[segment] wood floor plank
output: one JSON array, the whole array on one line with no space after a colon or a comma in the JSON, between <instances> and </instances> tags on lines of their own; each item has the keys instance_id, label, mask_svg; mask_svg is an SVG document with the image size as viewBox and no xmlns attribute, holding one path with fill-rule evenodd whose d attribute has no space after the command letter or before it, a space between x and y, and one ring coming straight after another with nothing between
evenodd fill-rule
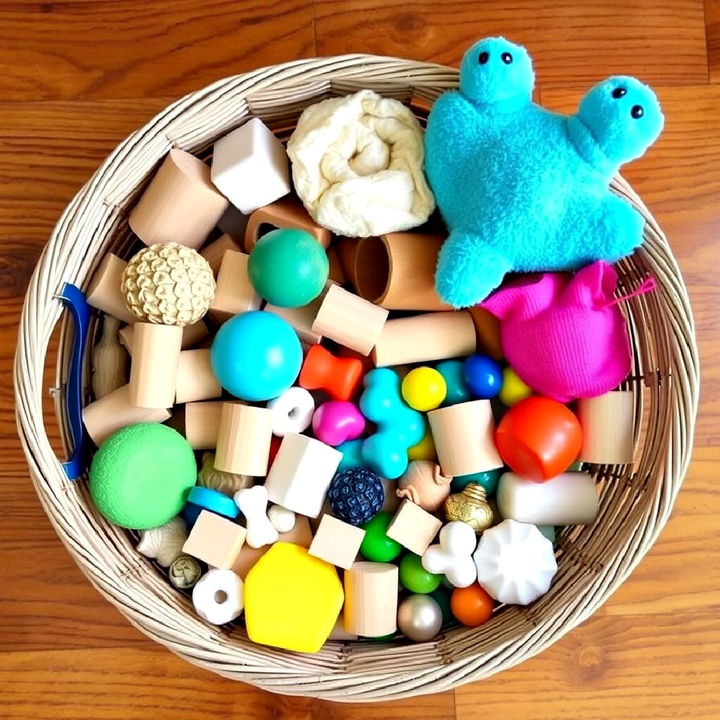
<instances>
[{"instance_id":1,"label":"wood floor plank","mask_svg":"<svg viewBox=\"0 0 720 720\"><path fill-rule=\"evenodd\" d=\"M708 61L709 81L715 83L720 82L720 3L716 0L705 0L705 19Z\"/></svg>"}]
</instances>

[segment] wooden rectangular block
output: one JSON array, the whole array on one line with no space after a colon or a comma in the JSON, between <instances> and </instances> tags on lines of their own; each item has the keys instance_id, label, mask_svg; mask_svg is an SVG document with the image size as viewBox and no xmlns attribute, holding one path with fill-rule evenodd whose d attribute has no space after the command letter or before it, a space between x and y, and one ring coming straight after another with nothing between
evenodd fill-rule
<instances>
[{"instance_id":1,"label":"wooden rectangular block","mask_svg":"<svg viewBox=\"0 0 720 720\"><path fill-rule=\"evenodd\" d=\"M236 314L259 308L261 302L250 281L248 274L248 265L249 255L232 250L226 250L218 274L215 294L210 307L209 314L218 322L222 323Z\"/></svg>"},{"instance_id":2,"label":"wooden rectangular block","mask_svg":"<svg viewBox=\"0 0 720 720\"><path fill-rule=\"evenodd\" d=\"M93 275L86 294L88 304L127 323L134 323L136 319L127 305L125 298L121 290L121 281L122 275L127 265L125 261L112 253L108 253L103 259Z\"/></svg>"},{"instance_id":3,"label":"wooden rectangular block","mask_svg":"<svg viewBox=\"0 0 720 720\"><path fill-rule=\"evenodd\" d=\"M266 475L268 466L272 434L273 414L271 409L230 402L223 403L217 439L215 466L218 470L257 477Z\"/></svg>"},{"instance_id":4,"label":"wooden rectangular block","mask_svg":"<svg viewBox=\"0 0 720 720\"><path fill-rule=\"evenodd\" d=\"M342 521L330 515L324 514L321 519L308 553L329 563L345 569L349 569L355 560L362 542L365 535L365 530Z\"/></svg>"},{"instance_id":5,"label":"wooden rectangular block","mask_svg":"<svg viewBox=\"0 0 720 720\"><path fill-rule=\"evenodd\" d=\"M182 551L214 567L226 569L232 568L245 541L246 529L226 518L206 510L202 510L193 526L187 539L183 546Z\"/></svg>"},{"instance_id":6,"label":"wooden rectangular block","mask_svg":"<svg viewBox=\"0 0 720 720\"><path fill-rule=\"evenodd\" d=\"M182 333L181 350L191 348L209 336L209 329L203 319L182 328ZM135 323L127 325L118 332L120 341L130 355L132 355L135 330Z\"/></svg>"},{"instance_id":7,"label":"wooden rectangular block","mask_svg":"<svg viewBox=\"0 0 720 720\"><path fill-rule=\"evenodd\" d=\"M582 398L577 401L577 416L582 428L583 445L578 459L584 462L599 464L629 464L633 462L634 444L634 423L635 401L632 391L614 391L592 398Z\"/></svg>"},{"instance_id":8,"label":"wooden rectangular block","mask_svg":"<svg viewBox=\"0 0 720 720\"><path fill-rule=\"evenodd\" d=\"M168 408L174 405L176 390L177 371L181 352L182 328L177 326L169 326L142 322L135 325L129 387L131 402L139 407L152 408Z\"/></svg>"},{"instance_id":9,"label":"wooden rectangular block","mask_svg":"<svg viewBox=\"0 0 720 720\"><path fill-rule=\"evenodd\" d=\"M397 628L397 611L399 576L398 566L390 563L356 562L344 574L345 603L343 612L344 628L346 632L367 637L380 637L395 632Z\"/></svg>"},{"instance_id":10,"label":"wooden rectangular block","mask_svg":"<svg viewBox=\"0 0 720 720\"><path fill-rule=\"evenodd\" d=\"M181 351L178 365L176 385L176 403L185 403L218 398L222 396L222 389L213 372L210 361L210 349L194 349Z\"/></svg>"},{"instance_id":11,"label":"wooden rectangular block","mask_svg":"<svg viewBox=\"0 0 720 720\"><path fill-rule=\"evenodd\" d=\"M243 252L240 246L230 234L226 233L216 240L206 245L200 252L201 256L208 262L216 278L226 251L231 250L238 252Z\"/></svg>"},{"instance_id":12,"label":"wooden rectangular block","mask_svg":"<svg viewBox=\"0 0 720 720\"><path fill-rule=\"evenodd\" d=\"M387 536L393 539L412 552L418 555L422 555L431 543L442 526L442 522L437 518L406 498L401 504L387 529Z\"/></svg>"},{"instance_id":13,"label":"wooden rectangular block","mask_svg":"<svg viewBox=\"0 0 720 720\"><path fill-rule=\"evenodd\" d=\"M184 407L184 422L185 426L184 431L186 439L194 450L212 450L216 448L223 403L222 401L203 402L187 403Z\"/></svg>"},{"instance_id":14,"label":"wooden rectangular block","mask_svg":"<svg viewBox=\"0 0 720 720\"><path fill-rule=\"evenodd\" d=\"M322 339L322 334L313 331L312 327L323 299L321 297L306 305L301 307L289 308L285 308L267 304L263 309L285 319L293 328L296 332L301 342L311 345L320 343Z\"/></svg>"}]
</instances>

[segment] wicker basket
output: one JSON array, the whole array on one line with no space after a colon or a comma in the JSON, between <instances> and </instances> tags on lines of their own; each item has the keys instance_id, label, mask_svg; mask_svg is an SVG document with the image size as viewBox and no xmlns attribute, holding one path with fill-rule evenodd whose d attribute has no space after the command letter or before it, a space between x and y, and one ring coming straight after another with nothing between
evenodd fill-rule
<instances>
[{"instance_id":1,"label":"wicker basket","mask_svg":"<svg viewBox=\"0 0 720 720\"><path fill-rule=\"evenodd\" d=\"M20 327L15 373L18 426L38 495L64 544L93 584L139 629L188 661L221 674L276 692L347 701L384 700L440 691L494 674L542 651L594 612L622 583L654 542L668 518L689 461L697 403L699 375L693 321L686 291L669 246L656 222L628 184L618 177L613 188L635 205L647 220L644 245L619 267L621 293L629 292L651 271L658 283L658 291L632 300L625 306L634 348L633 371L625 386L635 392L637 429L634 465L592 467L601 492L601 514L592 528L568 528L559 536L559 570L549 593L529 607L502 607L491 621L478 629L454 628L428 643L328 642L318 655L295 654L249 643L242 628L215 628L198 619L188 598L172 588L160 571L136 551L131 535L105 522L94 510L84 481L68 481L47 437L42 407L44 366L50 338L63 310L55 295L66 280L85 288L100 259L110 250L127 257L134 246L126 213L162 158L175 146L206 157L214 140L256 114L286 138L303 108L325 97L344 94L368 87L410 103L422 121L425 107L442 91L457 84L457 70L400 59L359 55L297 61L227 78L177 101L120 144L68 206L43 253L28 289ZM56 386L65 385L72 332L62 329ZM58 393L57 414L63 437L67 437L67 412Z\"/></svg>"}]
</instances>

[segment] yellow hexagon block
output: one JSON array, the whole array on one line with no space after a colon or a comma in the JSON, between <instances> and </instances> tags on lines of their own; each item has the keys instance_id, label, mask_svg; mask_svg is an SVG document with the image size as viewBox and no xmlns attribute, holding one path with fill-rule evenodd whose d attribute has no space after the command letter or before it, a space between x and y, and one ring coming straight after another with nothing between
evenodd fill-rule
<instances>
[{"instance_id":1,"label":"yellow hexagon block","mask_svg":"<svg viewBox=\"0 0 720 720\"><path fill-rule=\"evenodd\" d=\"M276 542L250 570L245 581L245 617L248 636L254 642L290 650L310 653L319 651L333 628L342 607L344 598L343 588L334 566L309 554L306 548L290 543Z\"/></svg>"}]
</instances>

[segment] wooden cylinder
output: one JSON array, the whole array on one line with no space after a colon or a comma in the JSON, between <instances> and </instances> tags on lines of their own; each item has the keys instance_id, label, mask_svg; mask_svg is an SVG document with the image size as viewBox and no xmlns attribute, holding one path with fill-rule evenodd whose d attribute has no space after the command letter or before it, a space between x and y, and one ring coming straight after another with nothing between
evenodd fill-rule
<instances>
[{"instance_id":1,"label":"wooden cylinder","mask_svg":"<svg viewBox=\"0 0 720 720\"><path fill-rule=\"evenodd\" d=\"M93 275L87 291L86 297L88 304L127 323L135 323L135 318L127 305L125 297L121 290L121 281L127 262L112 253L107 253Z\"/></svg>"},{"instance_id":2,"label":"wooden cylinder","mask_svg":"<svg viewBox=\"0 0 720 720\"><path fill-rule=\"evenodd\" d=\"M227 199L217 191L211 181L209 166L189 153L179 149L173 149L169 153L131 212L128 219L130 227L146 245L174 242L197 249L202 245L223 214L228 204Z\"/></svg>"},{"instance_id":3,"label":"wooden cylinder","mask_svg":"<svg viewBox=\"0 0 720 720\"><path fill-rule=\"evenodd\" d=\"M360 238L340 237L332 245L335 251L345 279L355 288L356 278L355 270L357 253L360 241Z\"/></svg>"},{"instance_id":4,"label":"wooden cylinder","mask_svg":"<svg viewBox=\"0 0 720 720\"><path fill-rule=\"evenodd\" d=\"M335 246L331 246L327 248L327 254L329 265L329 274L328 279L333 282L342 285L347 281L347 279L344 272Z\"/></svg>"},{"instance_id":5,"label":"wooden cylinder","mask_svg":"<svg viewBox=\"0 0 720 720\"><path fill-rule=\"evenodd\" d=\"M444 240L443 236L408 232L397 232L375 237L368 237L360 240L355 258L355 287L360 296L388 309L437 311L453 309L441 300L435 289L435 272L438 254Z\"/></svg>"},{"instance_id":6,"label":"wooden cylinder","mask_svg":"<svg viewBox=\"0 0 720 720\"><path fill-rule=\"evenodd\" d=\"M182 327L137 322L134 327L133 348L130 377L130 401L139 407L150 408L169 408L174 405L176 390L176 381L182 341Z\"/></svg>"},{"instance_id":7,"label":"wooden cylinder","mask_svg":"<svg viewBox=\"0 0 720 720\"><path fill-rule=\"evenodd\" d=\"M272 313L286 320L296 332L301 342L311 345L318 344L322 341L322 334L313 331L312 327L323 299L319 298L304 306L288 308L266 304L264 310Z\"/></svg>"},{"instance_id":8,"label":"wooden cylinder","mask_svg":"<svg viewBox=\"0 0 720 720\"><path fill-rule=\"evenodd\" d=\"M192 347L209 336L209 329L203 319L196 322L182 327L182 341L181 346L182 350ZM134 327L134 320L132 324L127 325L118 332L120 341L131 356L133 351Z\"/></svg>"},{"instance_id":9,"label":"wooden cylinder","mask_svg":"<svg viewBox=\"0 0 720 720\"><path fill-rule=\"evenodd\" d=\"M364 562L355 562L344 574L345 603L344 608L344 629L350 633L367 637L379 637L395 632L397 627L398 566L388 563Z\"/></svg>"},{"instance_id":10,"label":"wooden cylinder","mask_svg":"<svg viewBox=\"0 0 720 720\"><path fill-rule=\"evenodd\" d=\"M196 349L181 351L178 365L176 385L176 403L183 403L218 398L222 396L222 389L212 370L209 349Z\"/></svg>"},{"instance_id":11,"label":"wooden cylinder","mask_svg":"<svg viewBox=\"0 0 720 720\"><path fill-rule=\"evenodd\" d=\"M164 422L170 418L170 412L165 408L145 408L136 406L130 402L129 384L126 384L85 407L82 412L83 422L89 436L98 447L104 440L118 430L126 426L137 423Z\"/></svg>"},{"instance_id":12,"label":"wooden cylinder","mask_svg":"<svg viewBox=\"0 0 720 720\"><path fill-rule=\"evenodd\" d=\"M269 409L250 406L239 403L225 402L222 406L216 449L215 468L222 471L253 476L263 476L267 474L272 434L273 411Z\"/></svg>"},{"instance_id":13,"label":"wooden cylinder","mask_svg":"<svg viewBox=\"0 0 720 720\"><path fill-rule=\"evenodd\" d=\"M472 317L476 331L478 352L484 352L494 359L500 361L504 356L500 336L500 327L499 320L487 310L479 306L469 307L468 311Z\"/></svg>"},{"instance_id":14,"label":"wooden cylinder","mask_svg":"<svg viewBox=\"0 0 720 720\"><path fill-rule=\"evenodd\" d=\"M203 258L208 262L216 278L220 269L221 264L226 251L231 250L238 252L243 251L239 245L231 235L226 233L216 240L210 243L203 248L200 253Z\"/></svg>"},{"instance_id":15,"label":"wooden cylinder","mask_svg":"<svg viewBox=\"0 0 720 720\"><path fill-rule=\"evenodd\" d=\"M218 401L187 403L184 407L184 435L191 447L196 450L212 450L216 448L222 410L223 402Z\"/></svg>"},{"instance_id":16,"label":"wooden cylinder","mask_svg":"<svg viewBox=\"0 0 720 720\"><path fill-rule=\"evenodd\" d=\"M470 314L466 311L429 313L406 318L393 319L386 322L373 352L373 358L376 366L391 366L468 356L474 353L476 348L476 337L475 328Z\"/></svg>"},{"instance_id":17,"label":"wooden cylinder","mask_svg":"<svg viewBox=\"0 0 720 720\"><path fill-rule=\"evenodd\" d=\"M594 398L582 398L577 401L577 415L583 432L583 442L579 460L590 463L601 464L629 464L633 462L634 444L634 399L632 391L613 391Z\"/></svg>"},{"instance_id":18,"label":"wooden cylinder","mask_svg":"<svg viewBox=\"0 0 720 720\"><path fill-rule=\"evenodd\" d=\"M436 449L440 466L444 475L453 477L500 468L503 464L494 442L495 426L490 401L486 399L479 399L435 410L428 413L428 418Z\"/></svg>"},{"instance_id":19,"label":"wooden cylinder","mask_svg":"<svg viewBox=\"0 0 720 720\"><path fill-rule=\"evenodd\" d=\"M334 284L329 288L321 304L312 327L312 331L335 341L341 345L365 355L371 352L382 332L388 316L388 311Z\"/></svg>"}]
</instances>

